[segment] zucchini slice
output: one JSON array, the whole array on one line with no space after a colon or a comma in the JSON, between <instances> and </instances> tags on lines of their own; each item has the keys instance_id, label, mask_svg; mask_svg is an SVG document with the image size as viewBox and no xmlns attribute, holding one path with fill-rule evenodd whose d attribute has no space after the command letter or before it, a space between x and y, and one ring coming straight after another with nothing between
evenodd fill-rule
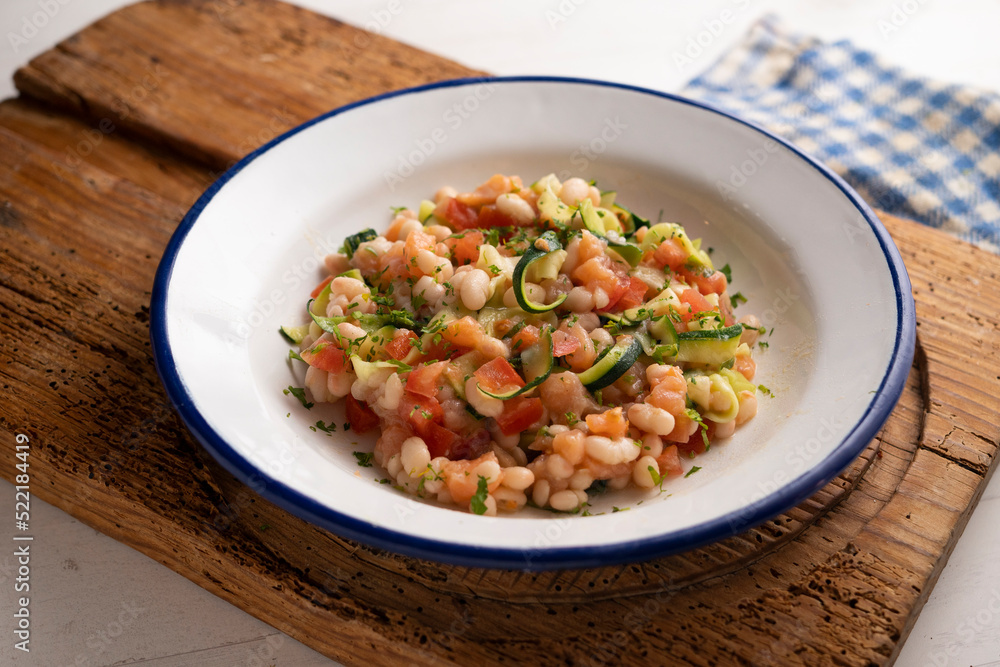
<instances>
[{"instance_id":1,"label":"zucchini slice","mask_svg":"<svg viewBox=\"0 0 1000 667\"><path fill-rule=\"evenodd\" d=\"M743 328L741 324L736 324L720 329L685 332L677 335L678 341L678 347L676 361L690 362L716 366L720 366L734 356L739 345Z\"/></svg>"},{"instance_id":2,"label":"zucchini slice","mask_svg":"<svg viewBox=\"0 0 1000 667\"><path fill-rule=\"evenodd\" d=\"M609 386L626 373L634 364L643 350L641 343L635 336L625 335L620 338L613 347L608 348L607 352L590 368L577 374L581 382L587 390L594 391Z\"/></svg>"},{"instance_id":3,"label":"zucchini slice","mask_svg":"<svg viewBox=\"0 0 1000 667\"><path fill-rule=\"evenodd\" d=\"M585 228L595 235L601 238L605 238L608 232L613 231L620 234L624 231L618 218L608 211L599 210L594 207L592 202L588 199L585 199L580 202L577 210L583 222Z\"/></svg>"},{"instance_id":4,"label":"zucchini slice","mask_svg":"<svg viewBox=\"0 0 1000 667\"><path fill-rule=\"evenodd\" d=\"M637 246L626 241L605 237L607 238L609 250L613 251L616 253L633 268L637 267L643 256L643 251Z\"/></svg>"},{"instance_id":5,"label":"zucchini slice","mask_svg":"<svg viewBox=\"0 0 1000 667\"><path fill-rule=\"evenodd\" d=\"M362 242L374 240L378 235L375 230L369 228L347 237L344 242L344 247L347 257L351 258Z\"/></svg>"},{"instance_id":6,"label":"zucchini slice","mask_svg":"<svg viewBox=\"0 0 1000 667\"><path fill-rule=\"evenodd\" d=\"M574 211L557 197L551 188L546 188L541 194L538 200L537 205L539 210L540 218L543 222L550 221L564 224L569 222L573 216Z\"/></svg>"},{"instance_id":7,"label":"zucchini slice","mask_svg":"<svg viewBox=\"0 0 1000 667\"><path fill-rule=\"evenodd\" d=\"M294 327L292 326L284 325L280 327L280 332L291 342L297 344L303 342L302 341L308 333L309 328L309 324L305 324L303 325Z\"/></svg>"},{"instance_id":8,"label":"zucchini slice","mask_svg":"<svg viewBox=\"0 0 1000 667\"><path fill-rule=\"evenodd\" d=\"M542 331L538 342L526 350L521 355L523 372L527 381L524 386L505 393L492 393L480 387L479 390L488 396L505 400L527 393L545 381L550 375L554 365L553 343L550 329L546 327Z\"/></svg>"},{"instance_id":9,"label":"zucchini slice","mask_svg":"<svg viewBox=\"0 0 1000 667\"><path fill-rule=\"evenodd\" d=\"M338 275L337 277L346 277L355 279L364 282L364 278L359 270L355 268L351 269Z\"/></svg>"},{"instance_id":10,"label":"zucchini slice","mask_svg":"<svg viewBox=\"0 0 1000 667\"><path fill-rule=\"evenodd\" d=\"M562 294L551 304L539 304L528 299L525 290L525 274L529 265L553 252L561 250L562 246L554 232L548 231L538 237L535 241L521 257L514 269L513 276L513 288L518 305L527 313L543 313L554 309L565 301L568 295Z\"/></svg>"}]
</instances>

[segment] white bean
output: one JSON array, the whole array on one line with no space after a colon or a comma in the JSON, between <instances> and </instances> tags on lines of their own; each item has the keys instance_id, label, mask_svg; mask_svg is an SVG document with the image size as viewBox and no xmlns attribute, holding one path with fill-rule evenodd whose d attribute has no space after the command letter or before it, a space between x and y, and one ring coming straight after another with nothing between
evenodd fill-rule
<instances>
[{"instance_id":1,"label":"white bean","mask_svg":"<svg viewBox=\"0 0 1000 667\"><path fill-rule=\"evenodd\" d=\"M550 477L557 480L569 478L573 474L574 470L573 466L564 458L558 454L551 454L546 461L546 468Z\"/></svg>"},{"instance_id":2,"label":"white bean","mask_svg":"<svg viewBox=\"0 0 1000 667\"><path fill-rule=\"evenodd\" d=\"M739 395L740 404L739 411L735 420L735 425L740 425L751 419L756 415L758 407L757 397L754 393L748 390L743 390Z\"/></svg>"},{"instance_id":3,"label":"white bean","mask_svg":"<svg viewBox=\"0 0 1000 667\"><path fill-rule=\"evenodd\" d=\"M460 295L463 305L470 310L477 311L481 310L485 305L489 297L490 279L484 270L474 269L463 275L460 290Z\"/></svg>"},{"instance_id":4,"label":"white bean","mask_svg":"<svg viewBox=\"0 0 1000 667\"><path fill-rule=\"evenodd\" d=\"M554 509L561 511L571 511L580 506L580 499L572 489L566 489L552 494L548 501L550 506Z\"/></svg>"},{"instance_id":5,"label":"white bean","mask_svg":"<svg viewBox=\"0 0 1000 667\"><path fill-rule=\"evenodd\" d=\"M595 306L594 295L584 287L577 286L570 291L564 304L568 308L575 313L587 313L593 311Z\"/></svg>"},{"instance_id":6,"label":"white bean","mask_svg":"<svg viewBox=\"0 0 1000 667\"><path fill-rule=\"evenodd\" d=\"M511 218L520 225L526 225L530 223L534 220L535 215L531 205L518 195L510 193L501 195L497 198L496 203L497 210L501 213Z\"/></svg>"},{"instance_id":7,"label":"white bean","mask_svg":"<svg viewBox=\"0 0 1000 667\"><path fill-rule=\"evenodd\" d=\"M423 231L423 225L417 219L409 219L400 226L397 238L399 241L403 241L407 240L410 234L416 231Z\"/></svg>"},{"instance_id":8,"label":"white bean","mask_svg":"<svg viewBox=\"0 0 1000 667\"><path fill-rule=\"evenodd\" d=\"M582 200L589 197L589 191L590 187L589 183L578 177L574 177L569 179L563 183L559 193L559 198L566 204L570 206L575 206Z\"/></svg>"},{"instance_id":9,"label":"white bean","mask_svg":"<svg viewBox=\"0 0 1000 667\"><path fill-rule=\"evenodd\" d=\"M548 481L543 479L536 482L532 489L532 501L539 507L544 507L547 503L549 499L550 489L550 485Z\"/></svg>"},{"instance_id":10,"label":"white bean","mask_svg":"<svg viewBox=\"0 0 1000 667\"><path fill-rule=\"evenodd\" d=\"M534 473L526 467L517 466L504 469L502 484L511 489L519 491L523 491L533 484L535 479Z\"/></svg>"},{"instance_id":11,"label":"white bean","mask_svg":"<svg viewBox=\"0 0 1000 667\"><path fill-rule=\"evenodd\" d=\"M632 471L632 478L637 487L648 489L654 487L655 483L649 469L651 468L659 474L659 465L654 457L647 455L640 458L636 463Z\"/></svg>"},{"instance_id":12,"label":"white bean","mask_svg":"<svg viewBox=\"0 0 1000 667\"><path fill-rule=\"evenodd\" d=\"M404 389L398 374L392 373L387 380L384 386L384 391L378 399L378 404L387 411L395 411L398 407Z\"/></svg>"},{"instance_id":13,"label":"white bean","mask_svg":"<svg viewBox=\"0 0 1000 667\"><path fill-rule=\"evenodd\" d=\"M594 479L592 473L586 469L579 469L570 477L569 484L570 488L576 490L585 490L593 484Z\"/></svg>"},{"instance_id":14,"label":"white bean","mask_svg":"<svg viewBox=\"0 0 1000 667\"><path fill-rule=\"evenodd\" d=\"M424 275L433 277L437 282L444 282L451 278L453 273L453 268L449 260L445 259L426 249L421 249L417 255L417 265L419 269Z\"/></svg>"},{"instance_id":15,"label":"white bean","mask_svg":"<svg viewBox=\"0 0 1000 667\"><path fill-rule=\"evenodd\" d=\"M449 228L442 225L438 225L429 225L424 228L426 232L434 236L436 241L440 242L452 234L452 232Z\"/></svg>"},{"instance_id":16,"label":"white bean","mask_svg":"<svg viewBox=\"0 0 1000 667\"><path fill-rule=\"evenodd\" d=\"M713 439L723 439L732 436L735 431L736 425L735 419L730 421L721 423L716 423Z\"/></svg>"},{"instance_id":17,"label":"white bean","mask_svg":"<svg viewBox=\"0 0 1000 667\"><path fill-rule=\"evenodd\" d=\"M413 295L422 297L432 309L436 309L440 304L445 294L445 287L438 283L431 277L426 275L418 279L412 290Z\"/></svg>"},{"instance_id":18,"label":"white bean","mask_svg":"<svg viewBox=\"0 0 1000 667\"><path fill-rule=\"evenodd\" d=\"M673 415L665 410L645 403L631 405L628 414L629 421L638 428L643 431L663 436L669 435L673 431L675 424L675 419Z\"/></svg>"},{"instance_id":19,"label":"white bean","mask_svg":"<svg viewBox=\"0 0 1000 667\"><path fill-rule=\"evenodd\" d=\"M444 200L450 198L454 198L458 194L457 190L453 187L449 186L444 186L435 193L434 198L435 203L439 203Z\"/></svg>"},{"instance_id":20,"label":"white bean","mask_svg":"<svg viewBox=\"0 0 1000 667\"><path fill-rule=\"evenodd\" d=\"M470 473L475 477L483 477L487 479L487 483L491 484L499 479L501 474L501 470L500 465L495 461L487 460L478 464Z\"/></svg>"},{"instance_id":21,"label":"white bean","mask_svg":"<svg viewBox=\"0 0 1000 667\"><path fill-rule=\"evenodd\" d=\"M639 457L640 449L631 438L626 437L613 440L603 436L596 436L592 435L586 437L584 442L586 453L592 458L607 464L613 465L632 461Z\"/></svg>"},{"instance_id":22,"label":"white bean","mask_svg":"<svg viewBox=\"0 0 1000 667\"><path fill-rule=\"evenodd\" d=\"M659 435L652 433L647 433L643 438L643 453L654 458L659 457L663 450L663 442Z\"/></svg>"},{"instance_id":23,"label":"white bean","mask_svg":"<svg viewBox=\"0 0 1000 667\"><path fill-rule=\"evenodd\" d=\"M389 460L386 465L386 469L391 478L396 478L402 469L402 463L399 454L394 454Z\"/></svg>"},{"instance_id":24,"label":"white bean","mask_svg":"<svg viewBox=\"0 0 1000 667\"><path fill-rule=\"evenodd\" d=\"M527 503L527 495L522 491L513 489L506 487L500 487L491 495L495 499L498 511L506 511L510 512L517 511Z\"/></svg>"},{"instance_id":25,"label":"white bean","mask_svg":"<svg viewBox=\"0 0 1000 667\"><path fill-rule=\"evenodd\" d=\"M410 437L403 442L400 455L403 469L412 477L418 477L425 472L430 461L430 455L427 446L421 438L417 437Z\"/></svg>"},{"instance_id":26,"label":"white bean","mask_svg":"<svg viewBox=\"0 0 1000 667\"><path fill-rule=\"evenodd\" d=\"M740 338L740 344L747 344L750 348L755 344L759 336L759 329L761 326L761 321L753 314L741 317L738 321L738 323L745 325Z\"/></svg>"},{"instance_id":27,"label":"white bean","mask_svg":"<svg viewBox=\"0 0 1000 667\"><path fill-rule=\"evenodd\" d=\"M595 348L599 351L606 347L610 346L614 344L614 339L608 331L602 328L594 328L589 334L590 338L595 342Z\"/></svg>"},{"instance_id":28,"label":"white bean","mask_svg":"<svg viewBox=\"0 0 1000 667\"><path fill-rule=\"evenodd\" d=\"M328 373L317 368L311 366L306 370L305 381L306 387L310 392L315 402L329 402L331 398L327 389Z\"/></svg>"}]
</instances>

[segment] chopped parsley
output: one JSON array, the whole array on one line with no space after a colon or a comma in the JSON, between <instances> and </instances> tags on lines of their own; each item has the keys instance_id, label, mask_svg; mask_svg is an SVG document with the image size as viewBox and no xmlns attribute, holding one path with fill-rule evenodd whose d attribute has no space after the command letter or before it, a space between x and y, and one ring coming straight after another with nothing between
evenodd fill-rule
<instances>
[{"instance_id":1,"label":"chopped parsley","mask_svg":"<svg viewBox=\"0 0 1000 667\"><path fill-rule=\"evenodd\" d=\"M565 417L567 421L568 426L571 428L580 422L579 418L577 417L575 413L571 412L566 412Z\"/></svg>"},{"instance_id":2,"label":"chopped parsley","mask_svg":"<svg viewBox=\"0 0 1000 667\"><path fill-rule=\"evenodd\" d=\"M765 385L761 384L756 387L762 392L762 393L768 396L773 398L774 396L773 392L767 387Z\"/></svg>"},{"instance_id":3,"label":"chopped parsley","mask_svg":"<svg viewBox=\"0 0 1000 667\"><path fill-rule=\"evenodd\" d=\"M488 481L486 477L479 475L478 480L477 490L470 500L470 508L476 515L482 515L486 513L487 509L485 502L488 495Z\"/></svg>"},{"instance_id":4,"label":"chopped parsley","mask_svg":"<svg viewBox=\"0 0 1000 667\"><path fill-rule=\"evenodd\" d=\"M731 307L735 308L742 303L746 303L748 300L741 292L737 292L730 297Z\"/></svg>"},{"instance_id":5,"label":"chopped parsley","mask_svg":"<svg viewBox=\"0 0 1000 667\"><path fill-rule=\"evenodd\" d=\"M282 391L286 395L291 395L298 399L303 406L307 409L311 409L314 404L307 401L304 388L290 386Z\"/></svg>"},{"instance_id":6,"label":"chopped parsley","mask_svg":"<svg viewBox=\"0 0 1000 667\"><path fill-rule=\"evenodd\" d=\"M320 420L315 423L315 428L328 433L333 433L337 431L336 424L332 422L328 424L321 420Z\"/></svg>"},{"instance_id":7,"label":"chopped parsley","mask_svg":"<svg viewBox=\"0 0 1000 667\"><path fill-rule=\"evenodd\" d=\"M728 283L732 283L732 274L730 265L727 263L720 269L719 269L722 274L726 277Z\"/></svg>"},{"instance_id":8,"label":"chopped parsley","mask_svg":"<svg viewBox=\"0 0 1000 667\"><path fill-rule=\"evenodd\" d=\"M357 460L359 467L372 467L373 453L369 452L365 452L353 451L353 455Z\"/></svg>"},{"instance_id":9,"label":"chopped parsley","mask_svg":"<svg viewBox=\"0 0 1000 667\"><path fill-rule=\"evenodd\" d=\"M757 343L757 347L761 349L765 349L769 347L769 343L765 341L758 341Z\"/></svg>"},{"instance_id":10,"label":"chopped parsley","mask_svg":"<svg viewBox=\"0 0 1000 667\"><path fill-rule=\"evenodd\" d=\"M627 511L631 508L628 507L620 508L616 506L612 506L612 513L616 513L620 512Z\"/></svg>"},{"instance_id":11,"label":"chopped parsley","mask_svg":"<svg viewBox=\"0 0 1000 667\"><path fill-rule=\"evenodd\" d=\"M685 475L684 477L687 478L699 471L701 470L701 467L695 466L693 466Z\"/></svg>"}]
</instances>

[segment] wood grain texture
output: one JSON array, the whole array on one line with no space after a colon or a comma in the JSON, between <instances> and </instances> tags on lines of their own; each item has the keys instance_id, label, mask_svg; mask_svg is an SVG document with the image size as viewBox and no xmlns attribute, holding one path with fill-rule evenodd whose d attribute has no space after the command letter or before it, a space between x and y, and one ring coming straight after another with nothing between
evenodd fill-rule
<instances>
[{"instance_id":1,"label":"wood grain texture","mask_svg":"<svg viewBox=\"0 0 1000 667\"><path fill-rule=\"evenodd\" d=\"M340 104L388 90L474 71L274 1L146 2L110 16L31 62L16 78L26 99L0 103L0 309L0 375L6 398L0 425L32 436L33 491L86 523L142 551L218 595L331 657L352 664L521 664L662 664L667 657L688 664L890 664L932 586L997 461L1000 343L995 295L1000 292L1000 260L931 229L883 215L910 272L918 313L919 350L902 399L880 434L846 472L798 508L741 535L692 552L624 567L534 574L452 567L388 554L329 534L281 511L217 466L189 436L169 406L152 365L148 335L148 302L155 267L173 229L216 171L289 126ZM271 99L288 101L276 122ZM13 480L12 462L3 461L3 475Z\"/></svg>"}]
</instances>

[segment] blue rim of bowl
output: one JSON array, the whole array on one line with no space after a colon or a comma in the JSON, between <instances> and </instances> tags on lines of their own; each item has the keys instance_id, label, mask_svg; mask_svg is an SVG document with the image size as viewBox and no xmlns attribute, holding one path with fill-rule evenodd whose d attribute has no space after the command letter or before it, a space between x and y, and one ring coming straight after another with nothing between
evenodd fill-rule
<instances>
[{"instance_id":1,"label":"blue rim of bowl","mask_svg":"<svg viewBox=\"0 0 1000 667\"><path fill-rule=\"evenodd\" d=\"M705 103L646 88L605 81L566 77L515 76L454 79L386 93L337 108L294 128L247 155L210 186L182 220L166 248L157 271L151 298L151 339L155 365L172 402L189 430L223 467L268 500L299 517L349 539L413 557L464 566L533 571L594 567L642 561L702 546L743 532L801 503L841 472L861 453L891 413L903 391L915 350L916 316L908 276L896 246L875 214L852 188L828 168L792 144L756 124ZM636 540L605 545L519 549L471 546L399 533L338 512L263 473L233 449L206 421L180 379L170 345L166 322L166 299L175 260L189 231L221 188L254 160L288 138L328 118L388 99L432 90L486 83L528 83L584 85L637 92L702 109L753 129L790 150L836 185L867 221L878 241L894 283L897 324L893 353L881 383L862 417L828 457L792 482L737 512L683 529Z\"/></svg>"}]
</instances>

